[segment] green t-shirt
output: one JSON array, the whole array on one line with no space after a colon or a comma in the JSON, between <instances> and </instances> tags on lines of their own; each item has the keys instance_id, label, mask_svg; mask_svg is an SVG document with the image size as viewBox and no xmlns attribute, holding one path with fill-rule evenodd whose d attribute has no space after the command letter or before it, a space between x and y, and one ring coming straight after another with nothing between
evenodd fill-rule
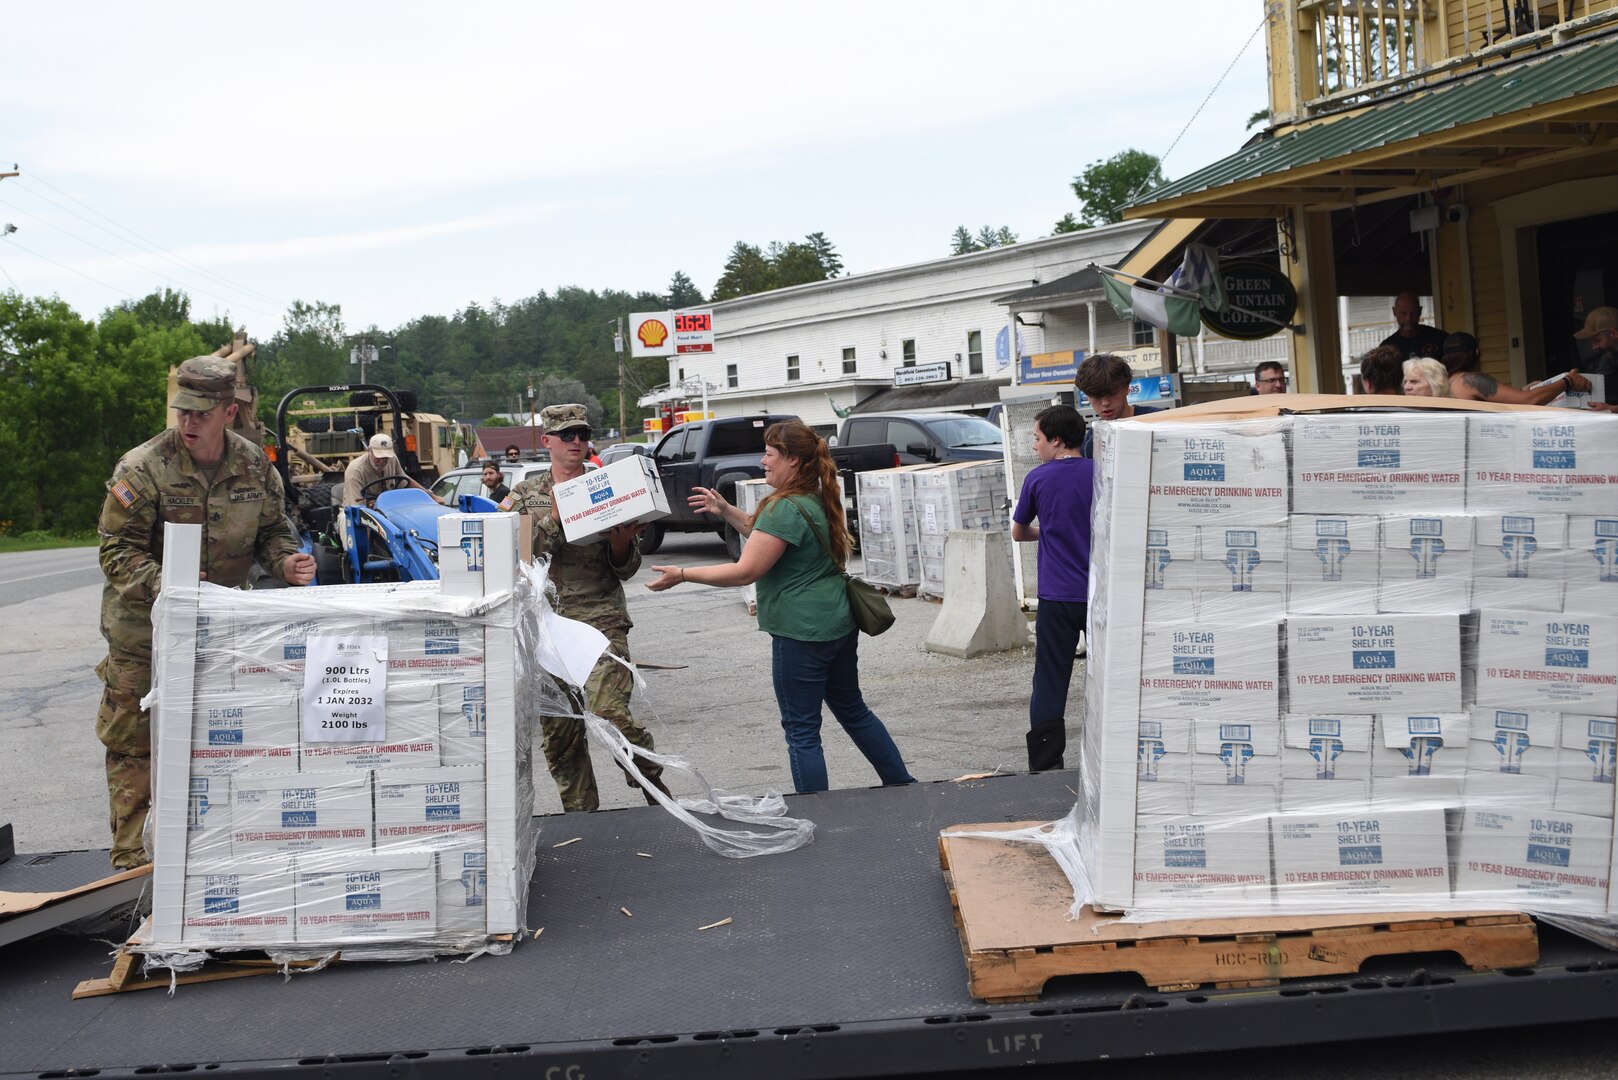
<instances>
[{"instance_id":1,"label":"green t-shirt","mask_svg":"<svg viewBox=\"0 0 1618 1080\"><path fill-rule=\"evenodd\" d=\"M778 562L756 582L759 628L771 634L806 641L827 641L839 639L855 629L844 582L816 535L829 541L829 530L824 508L815 496L790 496L770 502L753 528L779 538L788 545ZM814 525L814 534L794 505L802 508Z\"/></svg>"}]
</instances>

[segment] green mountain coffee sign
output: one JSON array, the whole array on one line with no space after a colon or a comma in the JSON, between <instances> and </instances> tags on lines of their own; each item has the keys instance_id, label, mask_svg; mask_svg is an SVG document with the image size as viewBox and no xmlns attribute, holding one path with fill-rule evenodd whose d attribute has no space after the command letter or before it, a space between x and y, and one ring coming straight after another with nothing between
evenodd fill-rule
<instances>
[{"instance_id":1,"label":"green mountain coffee sign","mask_svg":"<svg viewBox=\"0 0 1618 1080\"><path fill-rule=\"evenodd\" d=\"M1222 313L1203 309L1202 322L1211 331L1225 337L1240 340L1255 340L1274 335L1292 321L1298 302L1296 291L1287 276L1274 266L1258 260L1236 260L1221 263L1220 273L1228 306Z\"/></svg>"}]
</instances>

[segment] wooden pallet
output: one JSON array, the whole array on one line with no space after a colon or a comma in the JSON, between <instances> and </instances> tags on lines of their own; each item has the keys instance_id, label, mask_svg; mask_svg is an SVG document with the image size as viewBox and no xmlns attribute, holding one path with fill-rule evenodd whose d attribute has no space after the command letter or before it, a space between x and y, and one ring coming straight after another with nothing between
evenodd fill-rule
<instances>
[{"instance_id":1,"label":"wooden pallet","mask_svg":"<svg viewBox=\"0 0 1618 1080\"><path fill-rule=\"evenodd\" d=\"M141 954L127 947L119 948L111 973L106 978L83 980L76 986L71 996L74 1000L140 990L202 983L278 973L285 967L296 970L319 967L324 961L318 960L289 961L285 964L264 957L232 958L212 957L201 967L193 971L164 974L149 978L141 975ZM514 941L514 935L494 935L491 940L506 942Z\"/></svg>"},{"instance_id":2,"label":"wooden pallet","mask_svg":"<svg viewBox=\"0 0 1618 1080\"><path fill-rule=\"evenodd\" d=\"M1056 976L1133 972L1158 991L1187 990L1207 985L1223 988L1273 986L1283 979L1358 972L1364 960L1380 955L1452 952L1476 971L1533 966L1539 955L1536 926L1528 916L1517 912L1397 913L1182 920L1132 924L1087 908L1078 921L1066 918L1072 899L1071 886L1057 864L1041 846L1013 842L940 837L940 854L964 954L972 996L991 1002L1037 1001L1046 981ZM1021 828L1039 823L959 825L948 831L989 831Z\"/></svg>"}]
</instances>

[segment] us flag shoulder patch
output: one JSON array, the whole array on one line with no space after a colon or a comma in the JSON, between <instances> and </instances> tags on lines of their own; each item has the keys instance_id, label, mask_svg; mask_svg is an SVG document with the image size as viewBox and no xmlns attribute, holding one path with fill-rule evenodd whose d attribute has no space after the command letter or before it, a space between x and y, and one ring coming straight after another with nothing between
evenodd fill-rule
<instances>
[{"instance_id":1,"label":"us flag shoulder patch","mask_svg":"<svg viewBox=\"0 0 1618 1080\"><path fill-rule=\"evenodd\" d=\"M498 505L498 509L502 511L510 511L515 504L515 499L514 495L507 495Z\"/></svg>"},{"instance_id":2,"label":"us flag shoulder patch","mask_svg":"<svg viewBox=\"0 0 1618 1080\"><path fill-rule=\"evenodd\" d=\"M112 484L110 491L114 498L127 510L132 509L139 500L139 496L130 488L126 482L119 480Z\"/></svg>"}]
</instances>

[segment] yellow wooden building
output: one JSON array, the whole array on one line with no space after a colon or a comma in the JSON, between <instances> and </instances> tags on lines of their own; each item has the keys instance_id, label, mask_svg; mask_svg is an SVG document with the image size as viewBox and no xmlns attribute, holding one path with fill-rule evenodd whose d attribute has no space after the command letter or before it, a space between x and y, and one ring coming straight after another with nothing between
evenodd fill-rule
<instances>
[{"instance_id":1,"label":"yellow wooden building","mask_svg":"<svg viewBox=\"0 0 1618 1080\"><path fill-rule=\"evenodd\" d=\"M1618 301L1618 0L1266 0L1271 126L1234 154L1151 192L1124 215L1175 219L1133 254L1123 268L1148 276L1173 262L1187 238L1210 242L1276 231L1269 253L1297 286L1299 332L1290 333L1294 390L1335 392L1342 386L1338 296L1390 296L1406 289L1435 298L1425 322L1477 335L1486 371L1515 385L1580 364L1581 353L1572 335L1591 308Z\"/></svg>"}]
</instances>

